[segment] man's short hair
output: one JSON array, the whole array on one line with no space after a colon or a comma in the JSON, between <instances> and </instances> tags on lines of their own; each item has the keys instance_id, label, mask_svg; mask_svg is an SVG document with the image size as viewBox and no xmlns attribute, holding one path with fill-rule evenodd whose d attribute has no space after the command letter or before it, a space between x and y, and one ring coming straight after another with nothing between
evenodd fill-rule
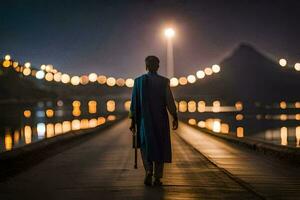
<instances>
[{"instance_id":1,"label":"man's short hair","mask_svg":"<svg viewBox=\"0 0 300 200\"><path fill-rule=\"evenodd\" d=\"M159 66L159 62L160 62L158 57L154 56L147 56L145 59L146 66L148 70L152 72L154 71L154 72L158 70Z\"/></svg>"}]
</instances>

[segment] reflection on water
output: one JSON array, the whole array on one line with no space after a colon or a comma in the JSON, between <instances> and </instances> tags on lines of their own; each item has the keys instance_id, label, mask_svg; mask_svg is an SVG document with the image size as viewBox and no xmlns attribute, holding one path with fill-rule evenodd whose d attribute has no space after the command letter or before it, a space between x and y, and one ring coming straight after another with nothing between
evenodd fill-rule
<instances>
[{"instance_id":1,"label":"reflection on water","mask_svg":"<svg viewBox=\"0 0 300 200\"><path fill-rule=\"evenodd\" d=\"M188 101L180 100L178 106L179 111L183 119L187 121L188 124L210 130L216 133L229 134L238 138L249 138L263 141L279 145L285 146L300 147L300 102L290 103L284 101L270 105L263 105L257 101L251 109L245 108L242 102L237 101L234 106L223 106L219 100L212 101L212 106L208 106L207 102L203 101ZM197 104L197 112L195 112L194 108Z\"/></svg>"},{"instance_id":2,"label":"reflection on water","mask_svg":"<svg viewBox=\"0 0 300 200\"><path fill-rule=\"evenodd\" d=\"M108 122L116 120L117 116L126 114L130 107L130 100L96 99L90 100L70 100L65 102L61 100L50 102L52 101L34 103L29 105L5 105L3 111L0 115L0 151L6 151L38 141L57 136L58 135L69 133L71 131L76 131L95 128ZM120 105L117 111L117 105Z\"/></svg>"},{"instance_id":3,"label":"reflection on water","mask_svg":"<svg viewBox=\"0 0 300 200\"><path fill-rule=\"evenodd\" d=\"M32 126L26 125L18 130L15 130L13 136L10 130L6 130L4 138L4 144L1 139L0 144L1 151L8 150L27 144L44 139L53 137L58 135L67 133L71 131L77 131L79 130L95 128L104 124L108 121L114 121L117 117L114 115L108 115L107 117L101 116L97 118L87 119L75 119L71 121L64 121L60 123L54 123L56 124L50 123L47 124L43 123L39 123L35 125L37 126L31 125Z\"/></svg>"}]
</instances>

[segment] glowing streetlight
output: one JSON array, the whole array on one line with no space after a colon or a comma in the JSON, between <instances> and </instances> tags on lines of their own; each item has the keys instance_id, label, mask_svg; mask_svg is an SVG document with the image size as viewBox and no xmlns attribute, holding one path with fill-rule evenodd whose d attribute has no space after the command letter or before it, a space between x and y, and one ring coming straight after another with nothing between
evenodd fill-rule
<instances>
[{"instance_id":1,"label":"glowing streetlight","mask_svg":"<svg viewBox=\"0 0 300 200\"><path fill-rule=\"evenodd\" d=\"M175 36L175 32L172 28L168 28L164 30L166 31L164 32L166 37L169 38L171 38Z\"/></svg>"},{"instance_id":2,"label":"glowing streetlight","mask_svg":"<svg viewBox=\"0 0 300 200\"><path fill-rule=\"evenodd\" d=\"M174 29L170 28L166 28L164 32L165 36L167 39L167 77L170 78L174 76L174 61L173 48L173 44L172 39L175 35L175 33Z\"/></svg>"},{"instance_id":3,"label":"glowing streetlight","mask_svg":"<svg viewBox=\"0 0 300 200\"><path fill-rule=\"evenodd\" d=\"M285 67L287 64L287 60L282 58L282 59L279 60L279 64L283 67Z\"/></svg>"}]
</instances>

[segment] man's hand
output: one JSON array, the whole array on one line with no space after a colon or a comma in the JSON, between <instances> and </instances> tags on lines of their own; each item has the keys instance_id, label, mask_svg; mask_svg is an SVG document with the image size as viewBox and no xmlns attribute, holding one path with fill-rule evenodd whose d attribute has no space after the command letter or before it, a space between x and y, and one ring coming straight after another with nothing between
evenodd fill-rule
<instances>
[{"instance_id":1,"label":"man's hand","mask_svg":"<svg viewBox=\"0 0 300 200\"><path fill-rule=\"evenodd\" d=\"M178 119L176 118L177 119L173 119L172 128L173 130L177 130L178 128Z\"/></svg>"},{"instance_id":2,"label":"man's hand","mask_svg":"<svg viewBox=\"0 0 300 200\"><path fill-rule=\"evenodd\" d=\"M129 128L133 133L136 131L135 121L132 119L131 124Z\"/></svg>"}]
</instances>

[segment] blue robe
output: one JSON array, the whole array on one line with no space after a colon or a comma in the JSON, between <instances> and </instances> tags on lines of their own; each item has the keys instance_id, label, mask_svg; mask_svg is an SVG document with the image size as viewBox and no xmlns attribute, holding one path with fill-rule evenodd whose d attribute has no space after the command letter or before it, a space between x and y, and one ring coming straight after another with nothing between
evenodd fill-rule
<instances>
[{"instance_id":1,"label":"blue robe","mask_svg":"<svg viewBox=\"0 0 300 200\"><path fill-rule=\"evenodd\" d=\"M155 72L149 72L135 79L132 94L130 112L130 117L135 119L137 126L138 147L140 147L147 157L147 161L164 162L171 162L172 159L169 122L167 108L172 116L177 118L176 106L174 100L170 87L170 83L169 79L159 75Z\"/></svg>"}]
</instances>

